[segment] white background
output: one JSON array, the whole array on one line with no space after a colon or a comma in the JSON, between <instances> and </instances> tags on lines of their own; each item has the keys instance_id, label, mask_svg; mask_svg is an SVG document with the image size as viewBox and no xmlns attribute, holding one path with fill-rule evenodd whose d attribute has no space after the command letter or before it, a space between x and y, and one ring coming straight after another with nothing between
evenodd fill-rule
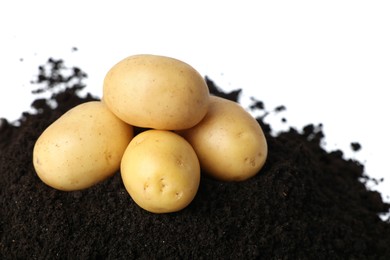
<instances>
[{"instance_id":1,"label":"white background","mask_svg":"<svg viewBox=\"0 0 390 260\"><path fill-rule=\"evenodd\" d=\"M390 1L244 1L169 1L75 1L20 1L14 0L0 2L0 116L12 121L18 119L22 112L30 109L30 103L37 97L30 94L32 88L30 82L38 72L38 66L44 64L49 57L64 59L66 65L79 67L88 74L87 90L96 96L101 96L103 78L110 67L120 60L132 54L149 53L171 56L189 63L203 75L209 77L224 90L243 89L242 102L244 106L251 96L263 101L268 109L284 104L288 110L281 115L289 120L283 127L279 123L281 116L269 116L275 119L273 125L277 129L293 126L299 129L309 123L324 123L326 150L343 149L346 158L353 158L363 162L368 176L385 179L383 183L372 188L381 190L384 199L390 201L390 183L388 166L390 142L388 138L390 127L388 123L390 110L388 89L390 84ZM358 142L363 146L361 151L353 153L350 147L350 142ZM76 46L78 51L71 51Z\"/></svg>"}]
</instances>

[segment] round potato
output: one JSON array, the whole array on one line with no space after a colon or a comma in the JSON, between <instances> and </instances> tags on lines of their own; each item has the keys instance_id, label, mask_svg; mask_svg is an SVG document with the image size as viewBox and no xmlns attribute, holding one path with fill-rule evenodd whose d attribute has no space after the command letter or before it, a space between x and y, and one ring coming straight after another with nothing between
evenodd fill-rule
<instances>
[{"instance_id":1,"label":"round potato","mask_svg":"<svg viewBox=\"0 0 390 260\"><path fill-rule=\"evenodd\" d=\"M189 143L182 137L170 131L158 130L148 130L135 136L127 148L123 156L121 164L121 175L125 186L132 199L142 208L150 212L157 213L166 213L178 211L186 207L194 198L198 189L200 180L200 167L198 159L195 152Z\"/></svg>"},{"instance_id":2,"label":"round potato","mask_svg":"<svg viewBox=\"0 0 390 260\"><path fill-rule=\"evenodd\" d=\"M177 132L181 135L192 145L197 154L202 168L208 174L216 179L224 181L240 181L245 180L255 175L263 166L266 160L267 154L267 143L263 132L257 121L237 103L229 100L214 96L210 96L210 100L209 111L203 120L193 128Z\"/></svg>"},{"instance_id":3,"label":"round potato","mask_svg":"<svg viewBox=\"0 0 390 260\"><path fill-rule=\"evenodd\" d=\"M125 123L118 118L100 101L91 101L79 105L71 109L54 122L40 135L35 144L33 152L33 164L37 174L42 181L53 188L66 191L85 189L107 178L119 170L120 165L120 161L126 148L133 136L133 127Z\"/></svg>"},{"instance_id":4,"label":"round potato","mask_svg":"<svg viewBox=\"0 0 390 260\"><path fill-rule=\"evenodd\" d=\"M134 126L164 130L176 130L189 128L200 122L207 112L209 101L209 91L206 83L203 77L191 66L179 60L173 58L162 56L143 54L145 55L136 55L125 58L112 67L105 76L103 90L103 100L112 111L115 114L124 121Z\"/></svg>"}]
</instances>

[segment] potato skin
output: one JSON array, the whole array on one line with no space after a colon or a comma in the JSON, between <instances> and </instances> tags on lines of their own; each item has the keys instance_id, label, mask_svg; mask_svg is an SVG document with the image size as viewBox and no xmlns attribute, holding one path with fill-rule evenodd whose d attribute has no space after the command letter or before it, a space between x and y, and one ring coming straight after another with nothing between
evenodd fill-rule
<instances>
[{"instance_id":1,"label":"potato skin","mask_svg":"<svg viewBox=\"0 0 390 260\"><path fill-rule=\"evenodd\" d=\"M118 118L100 101L91 101L79 105L71 109L46 128L36 141L33 152L33 164L39 178L48 185L59 190L68 191L85 189L109 177L119 169L122 155L133 136L133 127L125 123Z\"/></svg>"},{"instance_id":2,"label":"potato skin","mask_svg":"<svg viewBox=\"0 0 390 260\"><path fill-rule=\"evenodd\" d=\"M193 128L177 132L182 136L192 145L197 154L201 164L202 169L209 175L214 178L223 181L242 181L250 178L256 174L263 166L266 160L268 151L267 144L263 131L257 121L237 103L229 100L211 95L209 108L208 112L203 120Z\"/></svg>"},{"instance_id":3,"label":"potato skin","mask_svg":"<svg viewBox=\"0 0 390 260\"><path fill-rule=\"evenodd\" d=\"M134 201L142 208L150 212L157 213L166 213L175 212L183 209L192 201L196 194L200 183L200 167L198 159L195 152L189 143L182 137L170 131L156 130L148 130L135 136L127 148L123 156L121 164L121 176L126 189Z\"/></svg>"},{"instance_id":4,"label":"potato skin","mask_svg":"<svg viewBox=\"0 0 390 260\"><path fill-rule=\"evenodd\" d=\"M173 130L186 129L191 127L198 123L207 113L208 105L209 91L206 83L203 77L191 66L179 60L168 57L155 55L142 54L127 57L116 64L109 70L104 79L103 92L103 100L112 111L115 114L124 121L134 126L165 130Z\"/></svg>"}]
</instances>

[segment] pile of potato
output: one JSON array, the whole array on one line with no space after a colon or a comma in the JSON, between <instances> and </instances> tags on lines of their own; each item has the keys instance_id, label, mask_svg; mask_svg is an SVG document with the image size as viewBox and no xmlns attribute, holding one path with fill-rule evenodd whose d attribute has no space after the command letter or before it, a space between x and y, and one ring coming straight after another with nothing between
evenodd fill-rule
<instances>
[{"instance_id":1,"label":"pile of potato","mask_svg":"<svg viewBox=\"0 0 390 260\"><path fill-rule=\"evenodd\" d=\"M210 94L204 79L193 67L179 60L169 57L153 55L135 55L126 58L114 65L108 72L104 80L102 100L83 103L71 109L48 127L36 141L33 153L33 164L40 179L48 185L59 190L68 191L84 189L104 180L120 170L124 186L134 201L141 207L150 212L159 213L175 212L185 208L194 198L199 186L201 170L211 177L221 181L242 181L254 176L263 166L267 157L267 144L263 131L255 119L237 103Z\"/></svg>"}]
</instances>

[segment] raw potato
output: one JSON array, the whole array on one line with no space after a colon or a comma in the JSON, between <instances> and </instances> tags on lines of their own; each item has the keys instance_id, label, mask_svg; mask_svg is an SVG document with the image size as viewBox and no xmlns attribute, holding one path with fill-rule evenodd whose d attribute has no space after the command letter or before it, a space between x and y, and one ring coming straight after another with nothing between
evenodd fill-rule
<instances>
[{"instance_id":1,"label":"raw potato","mask_svg":"<svg viewBox=\"0 0 390 260\"><path fill-rule=\"evenodd\" d=\"M224 181L243 181L255 175L263 166L266 160L267 154L267 143L263 132L257 121L246 111L241 106L235 102L215 96L211 96L209 110L205 117L199 124L192 128L187 130L177 132L181 135L193 146L198 156L201 166L208 174L216 179Z\"/></svg>"},{"instance_id":2,"label":"raw potato","mask_svg":"<svg viewBox=\"0 0 390 260\"><path fill-rule=\"evenodd\" d=\"M47 128L36 141L33 152L33 163L36 171L39 177L43 182L52 187L61 190L68 191L84 189L89 187L107 178L119 170L120 165L120 161L126 148L133 136L133 127L125 123L118 118L100 101L92 101L78 105L67 112L58 119Z\"/></svg>"},{"instance_id":3,"label":"raw potato","mask_svg":"<svg viewBox=\"0 0 390 260\"><path fill-rule=\"evenodd\" d=\"M179 60L169 57L144 54L146 55L136 55L128 57L119 62L108 71L104 80L103 93L103 100L112 111L115 114L124 121L134 126L165 130L176 130L189 128L200 122L207 112L209 101L209 91L206 83L203 77L191 66Z\"/></svg>"},{"instance_id":4,"label":"raw potato","mask_svg":"<svg viewBox=\"0 0 390 260\"><path fill-rule=\"evenodd\" d=\"M189 143L182 137L170 131L156 130L148 130L137 135L130 143L124 154L121 164L121 175L125 186L132 199L141 207L149 212L158 213L166 213L178 211L186 207L194 198L198 189L200 180L200 167L198 159L195 152Z\"/></svg>"}]
</instances>

